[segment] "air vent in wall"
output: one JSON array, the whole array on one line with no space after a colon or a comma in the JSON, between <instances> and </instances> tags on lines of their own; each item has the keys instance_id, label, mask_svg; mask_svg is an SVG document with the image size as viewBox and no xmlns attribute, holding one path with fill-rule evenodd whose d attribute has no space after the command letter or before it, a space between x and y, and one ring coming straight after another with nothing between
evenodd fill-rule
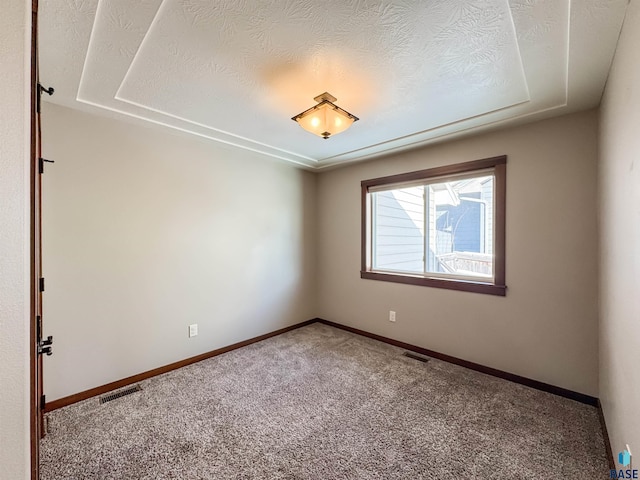
<instances>
[{"instance_id":1,"label":"air vent in wall","mask_svg":"<svg viewBox=\"0 0 640 480\"><path fill-rule=\"evenodd\" d=\"M403 355L410 358L420 361L425 363L429 361L429 358L410 352L404 352Z\"/></svg>"},{"instance_id":2,"label":"air vent in wall","mask_svg":"<svg viewBox=\"0 0 640 480\"><path fill-rule=\"evenodd\" d=\"M103 404L121 397L135 393L142 390L139 385L134 385L134 386L115 392L100 397L100 403Z\"/></svg>"}]
</instances>

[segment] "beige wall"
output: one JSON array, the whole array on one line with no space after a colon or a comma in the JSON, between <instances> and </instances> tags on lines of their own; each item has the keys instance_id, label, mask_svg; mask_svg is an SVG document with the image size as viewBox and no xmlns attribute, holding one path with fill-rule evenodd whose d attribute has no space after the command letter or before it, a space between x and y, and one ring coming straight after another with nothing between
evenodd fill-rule
<instances>
[{"instance_id":1,"label":"beige wall","mask_svg":"<svg viewBox=\"0 0 640 480\"><path fill-rule=\"evenodd\" d=\"M600 130L600 225L601 245L600 360L600 393L614 455L628 443L638 459L640 454L640 66L638 52L640 41L640 1L630 3L613 65L601 107Z\"/></svg>"},{"instance_id":2,"label":"beige wall","mask_svg":"<svg viewBox=\"0 0 640 480\"><path fill-rule=\"evenodd\" d=\"M589 111L422 149L320 174L318 182L318 263L319 313L320 317L482 364L594 396L598 394L597 285L596 159L597 112ZM506 263L507 297L501 297L360 279L360 180L489 157L508 154L507 176ZM388 310L397 311L397 323L388 322Z\"/></svg>"},{"instance_id":3,"label":"beige wall","mask_svg":"<svg viewBox=\"0 0 640 480\"><path fill-rule=\"evenodd\" d=\"M29 336L29 202L28 175L30 134L29 120L30 98L30 8L27 2L15 0L3 1L0 16L0 213L0 478L16 480L29 478Z\"/></svg>"},{"instance_id":4,"label":"beige wall","mask_svg":"<svg viewBox=\"0 0 640 480\"><path fill-rule=\"evenodd\" d=\"M55 336L54 355L45 359L45 390L50 401L315 317L315 175L241 150L188 136L100 117L45 103L43 113L43 154L57 163L47 165L43 184L45 304L45 335ZM199 323L199 336L188 339L188 324Z\"/></svg>"}]
</instances>

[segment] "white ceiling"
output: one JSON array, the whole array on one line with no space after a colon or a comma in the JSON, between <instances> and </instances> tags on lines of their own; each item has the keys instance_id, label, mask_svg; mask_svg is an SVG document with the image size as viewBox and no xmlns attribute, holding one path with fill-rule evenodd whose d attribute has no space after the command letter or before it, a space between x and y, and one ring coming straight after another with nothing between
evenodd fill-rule
<instances>
[{"instance_id":1,"label":"white ceiling","mask_svg":"<svg viewBox=\"0 0 640 480\"><path fill-rule=\"evenodd\" d=\"M40 79L57 90L50 101L75 108L127 115L289 161L308 168L321 168L371 157L491 127L527 121L598 106L624 16L627 0L279 0L40 0ZM315 104L312 98L326 90L338 98L337 104L360 118L349 130L326 141L303 130L290 118Z\"/></svg>"}]
</instances>

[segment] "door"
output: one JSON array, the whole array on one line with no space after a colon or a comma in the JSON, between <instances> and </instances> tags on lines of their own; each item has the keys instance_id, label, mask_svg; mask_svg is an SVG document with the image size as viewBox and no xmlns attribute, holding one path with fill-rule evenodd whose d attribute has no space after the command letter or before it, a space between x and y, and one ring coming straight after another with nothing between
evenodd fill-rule
<instances>
[{"instance_id":1,"label":"door","mask_svg":"<svg viewBox=\"0 0 640 480\"><path fill-rule=\"evenodd\" d=\"M45 435L44 420L45 397L43 391L43 355L51 355L52 338L43 339L43 319L42 298L45 286L42 274L41 239L41 179L44 169L44 160L41 153L40 106L42 93L53 94L53 89L44 89L38 83L38 1L32 0L31 97L31 138L30 161L30 220L31 234L30 245L31 257L30 276L31 288L30 365L30 374L31 396L30 403L31 443L31 480L39 479L39 441Z\"/></svg>"},{"instance_id":2,"label":"door","mask_svg":"<svg viewBox=\"0 0 640 480\"><path fill-rule=\"evenodd\" d=\"M30 424L31 458L31 480L39 480L39 443L43 430L43 409L41 404L42 388L42 359L38 352L39 344L38 331L41 327L41 303L42 298L39 286L41 276L40 239L40 200L38 111L39 97L37 62L37 0L32 3L31 68L31 126L30 173L30 229L31 233L30 244L30 284L31 321L30 330Z\"/></svg>"}]
</instances>

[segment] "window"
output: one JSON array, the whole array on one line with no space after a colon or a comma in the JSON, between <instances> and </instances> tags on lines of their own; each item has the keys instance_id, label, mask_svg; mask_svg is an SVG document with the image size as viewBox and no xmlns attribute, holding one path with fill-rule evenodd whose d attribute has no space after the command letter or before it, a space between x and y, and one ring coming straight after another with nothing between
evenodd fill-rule
<instances>
[{"instance_id":1,"label":"window","mask_svg":"<svg viewBox=\"0 0 640 480\"><path fill-rule=\"evenodd\" d=\"M454 165L362 181L362 278L477 292L504 296L506 291L505 280L505 225L506 155Z\"/></svg>"}]
</instances>

